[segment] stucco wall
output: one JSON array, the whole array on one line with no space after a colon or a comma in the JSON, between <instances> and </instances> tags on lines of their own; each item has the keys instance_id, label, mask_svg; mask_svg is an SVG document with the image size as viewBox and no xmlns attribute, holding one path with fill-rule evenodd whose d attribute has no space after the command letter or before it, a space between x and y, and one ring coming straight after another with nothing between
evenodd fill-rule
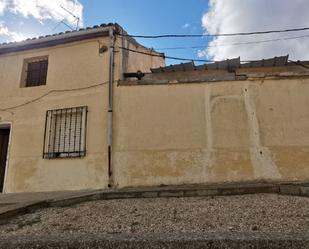
<instances>
[{"instance_id":1,"label":"stucco wall","mask_svg":"<svg viewBox=\"0 0 309 249\"><path fill-rule=\"evenodd\" d=\"M290 72L280 71L285 76L258 80L253 78L249 80L192 83L155 85L148 81L147 85L135 85L125 86L114 82L114 118L113 123L114 141L112 153L112 177L116 187L157 185L164 184L184 184L241 181L274 180L283 181L300 181L309 179L309 136L309 116L308 107L309 81L308 77L289 78ZM109 78L109 52L99 54L99 47L103 45L109 46L110 42L109 37L78 42L60 46L0 56L0 109L21 105L8 111L0 111L0 125L7 122L12 124L9 158L4 192L66 190L106 188L108 184L107 149L107 111L108 95L107 82ZM87 156L80 159L56 159L50 160L42 158L46 110L73 107L88 105L87 144ZM47 55L49 59L47 85L31 88L20 88L23 59ZM122 78L122 73L125 69L124 60L128 62L127 71L148 70L161 64L163 59L131 54L124 59L123 54L116 49L115 58L115 80ZM260 76L269 69L250 69L256 76ZM116 46L121 46L121 39L116 39ZM234 74L226 73L232 79ZM219 73L222 80L226 76Z\"/></svg>"},{"instance_id":2,"label":"stucco wall","mask_svg":"<svg viewBox=\"0 0 309 249\"><path fill-rule=\"evenodd\" d=\"M118 187L169 184L183 184L238 181L272 180L281 181L297 181L309 179L309 118L308 105L309 83L308 79L279 79L273 80L239 81L187 84L121 86L117 88L117 95L115 103L115 115L114 178Z\"/></svg>"},{"instance_id":3,"label":"stucco wall","mask_svg":"<svg viewBox=\"0 0 309 249\"><path fill-rule=\"evenodd\" d=\"M75 189L102 188L107 186L107 122L106 118L107 106L107 90L109 53L99 54L99 40L89 40L81 42L44 49L29 51L21 53L0 56L0 90L0 105L1 109L25 103L44 95L49 94L34 102L5 112L0 111L0 122L12 122L12 137L10 147L6 181L5 182L5 192L38 191ZM46 110L87 105L88 107L87 146L87 156L80 159L42 159ZM20 84L23 60L27 58L35 57L48 54L49 60L47 82L45 86L26 88L20 88ZM109 38L101 38L100 43L109 46Z\"/></svg>"},{"instance_id":4,"label":"stucco wall","mask_svg":"<svg viewBox=\"0 0 309 249\"><path fill-rule=\"evenodd\" d=\"M110 37L103 37L45 48L0 55L0 95L0 109L6 109L12 107L17 107L6 111L0 110L0 125L11 123L11 136L4 188L4 192L44 191L107 188L108 183L107 140L107 115L109 68L109 50L100 53L100 47L104 46L109 47L111 43ZM43 153L44 135L46 111L56 109L67 108L88 105L88 118L86 135L87 139L86 156L82 158L60 159L47 160L42 158ZM47 83L43 86L25 88L21 87L24 59L48 55L48 66ZM129 55L126 59L131 69L137 68L148 71L150 67L156 67L158 62L162 64L163 59L153 59L145 54L137 57ZM121 78L124 69L122 54L117 47L122 45L122 40L118 37L116 41L116 48L114 68L114 88L117 84L117 80ZM136 49L145 49L137 45Z\"/></svg>"},{"instance_id":5,"label":"stucco wall","mask_svg":"<svg viewBox=\"0 0 309 249\"><path fill-rule=\"evenodd\" d=\"M120 47L123 47L131 50L133 51L130 51L124 49L120 49L121 54L122 52L123 64L123 71L124 73L129 72L135 72L139 71L144 72L150 72L150 68L156 68L165 66L165 60L163 57L155 56L150 56L146 55L149 54L160 55L156 52L152 50L139 45L131 39L125 39L125 38L122 40L118 39L118 43ZM139 53L135 52L131 52L136 51L141 52Z\"/></svg>"}]
</instances>

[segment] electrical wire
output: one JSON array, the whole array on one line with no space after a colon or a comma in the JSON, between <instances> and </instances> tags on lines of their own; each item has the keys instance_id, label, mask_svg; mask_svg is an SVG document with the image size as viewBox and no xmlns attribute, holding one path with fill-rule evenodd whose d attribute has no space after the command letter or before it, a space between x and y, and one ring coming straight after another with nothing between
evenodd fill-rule
<instances>
[{"instance_id":1,"label":"electrical wire","mask_svg":"<svg viewBox=\"0 0 309 249\"><path fill-rule=\"evenodd\" d=\"M175 47L157 48L153 48L156 50L174 50L193 49L203 49L209 47L213 47L230 46L245 45L256 44L272 42L279 41L291 40L296 39L305 38L309 38L309 35L305 35L301 36L289 37L282 38L272 39L256 41L248 42L229 43L213 45L204 46L200 46L182 47Z\"/></svg>"},{"instance_id":2,"label":"electrical wire","mask_svg":"<svg viewBox=\"0 0 309 249\"><path fill-rule=\"evenodd\" d=\"M185 58L169 56L167 56L163 53L159 53L153 54L155 53L149 53L140 51L127 48L123 47L119 46L121 47L117 47L117 48L128 51L140 54L147 55L155 57L160 57L166 59L178 60L183 61L200 62L211 63L215 63L219 61L209 60L199 59ZM253 62L256 60L242 60L239 62L245 62L243 63L249 62Z\"/></svg>"},{"instance_id":3,"label":"electrical wire","mask_svg":"<svg viewBox=\"0 0 309 249\"><path fill-rule=\"evenodd\" d=\"M301 28L288 29L278 30L273 30L261 31L247 32L231 33L227 33L207 34L174 34L154 35L134 35L117 33L117 35L121 36L137 38L153 39L162 38L179 38L206 37L210 37L231 36L243 36L258 35L267 34L280 33L293 32L304 31L309 30L309 27L305 27Z\"/></svg>"},{"instance_id":4,"label":"electrical wire","mask_svg":"<svg viewBox=\"0 0 309 249\"><path fill-rule=\"evenodd\" d=\"M27 105L31 103L33 103L43 98L52 93L59 92L64 92L73 91L84 90L96 87L107 84L110 82L108 81L105 82L89 86L77 88L67 89L59 89L51 90L38 97L21 104L5 108L1 109L0 110L1 111L6 112L10 112L8 113L15 114L12 112L8 110L11 110Z\"/></svg>"},{"instance_id":5,"label":"electrical wire","mask_svg":"<svg viewBox=\"0 0 309 249\"><path fill-rule=\"evenodd\" d=\"M156 54L139 51L123 47L117 47L120 49L125 50L136 53L147 55L151 56L164 58L177 60L188 61L194 61L203 62L214 63L217 61L205 60L193 59L185 58L173 57L169 56L165 56L165 54ZM303 64L299 61L287 60L290 62L305 68L308 69L309 69L309 66L307 66ZM254 60L241 60L240 62L247 63L256 61Z\"/></svg>"},{"instance_id":6,"label":"electrical wire","mask_svg":"<svg viewBox=\"0 0 309 249\"><path fill-rule=\"evenodd\" d=\"M15 114L9 110L11 110L30 104L35 102L51 94L52 93L73 91L84 90L104 85L109 83L109 80L105 82L101 83L84 87L67 89L59 89L51 90L38 97L21 104L5 108L0 108L0 111L5 112L11 113L12 115ZM119 49L127 50L128 51L146 55L165 58L170 59L188 61L210 62L216 62L214 61L206 60L202 60L183 58L167 56L163 54L158 54L148 53L131 49L123 47L119 47ZM292 63L307 69L309 69L309 66L307 66L298 61L288 60ZM249 61L240 61L243 62L251 62Z\"/></svg>"},{"instance_id":7,"label":"electrical wire","mask_svg":"<svg viewBox=\"0 0 309 249\"><path fill-rule=\"evenodd\" d=\"M183 61L191 61L202 62L211 63L216 61L208 60L199 59L183 58L179 57L167 56L165 54L161 53L157 54L144 52L127 48L123 47L117 47L120 49L136 53L147 55L155 57L160 57L166 59L178 60Z\"/></svg>"},{"instance_id":8,"label":"electrical wire","mask_svg":"<svg viewBox=\"0 0 309 249\"><path fill-rule=\"evenodd\" d=\"M51 90L38 97L21 104L5 108L0 108L0 111L5 112L11 113L13 116L15 112L9 111L20 107L22 107L35 102L51 94L52 93L61 92L76 91L80 90L84 90L100 86L110 83L107 81L105 82L89 86L77 88L69 89L59 89ZM149 55L154 56L162 57L165 55L153 54L147 53L130 49L119 47L119 48L127 50L133 52ZM309 66L307 66L298 61L289 60L289 62L307 69L309 69ZM173 58L175 59L177 57L172 57L166 56L163 58ZM185 60L189 60L193 61L190 59L178 58L177 59ZM200 61L202 60L197 60ZM248 62L250 61L245 61Z\"/></svg>"}]
</instances>

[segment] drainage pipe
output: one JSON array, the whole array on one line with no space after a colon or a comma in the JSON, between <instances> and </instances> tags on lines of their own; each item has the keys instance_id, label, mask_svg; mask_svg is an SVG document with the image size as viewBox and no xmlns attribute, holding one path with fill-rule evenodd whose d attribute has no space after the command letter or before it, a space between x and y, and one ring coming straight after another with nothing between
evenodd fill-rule
<instances>
[{"instance_id":1,"label":"drainage pipe","mask_svg":"<svg viewBox=\"0 0 309 249\"><path fill-rule=\"evenodd\" d=\"M109 66L109 74L108 95L108 128L107 126L108 132L108 187L112 187L113 186L113 182L112 161L112 154L113 134L113 92L114 72L114 50L115 40L114 31L114 27L110 27L109 32L109 36L111 40L111 44L109 49L110 53Z\"/></svg>"}]
</instances>

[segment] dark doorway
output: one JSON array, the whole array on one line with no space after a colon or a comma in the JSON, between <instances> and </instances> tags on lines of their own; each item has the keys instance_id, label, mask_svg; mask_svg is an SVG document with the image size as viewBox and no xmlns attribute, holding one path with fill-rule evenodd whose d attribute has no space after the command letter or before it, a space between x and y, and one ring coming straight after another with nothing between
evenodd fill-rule
<instances>
[{"instance_id":1,"label":"dark doorway","mask_svg":"<svg viewBox=\"0 0 309 249\"><path fill-rule=\"evenodd\" d=\"M4 182L6 166L7 158L8 146L9 142L10 130L9 128L0 128L0 193L3 192Z\"/></svg>"}]
</instances>

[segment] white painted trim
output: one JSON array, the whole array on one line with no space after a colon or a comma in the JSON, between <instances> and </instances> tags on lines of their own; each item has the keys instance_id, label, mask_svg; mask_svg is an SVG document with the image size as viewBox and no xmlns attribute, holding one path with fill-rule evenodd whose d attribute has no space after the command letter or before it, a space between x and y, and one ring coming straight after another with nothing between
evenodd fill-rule
<instances>
[{"instance_id":1,"label":"white painted trim","mask_svg":"<svg viewBox=\"0 0 309 249\"><path fill-rule=\"evenodd\" d=\"M3 184L3 188L2 193L6 193L7 178L9 167L9 162L10 156L9 158L11 144L12 136L12 122L0 122L0 129L3 128L9 128L10 130L8 146L7 155L5 170L4 180Z\"/></svg>"}]
</instances>

